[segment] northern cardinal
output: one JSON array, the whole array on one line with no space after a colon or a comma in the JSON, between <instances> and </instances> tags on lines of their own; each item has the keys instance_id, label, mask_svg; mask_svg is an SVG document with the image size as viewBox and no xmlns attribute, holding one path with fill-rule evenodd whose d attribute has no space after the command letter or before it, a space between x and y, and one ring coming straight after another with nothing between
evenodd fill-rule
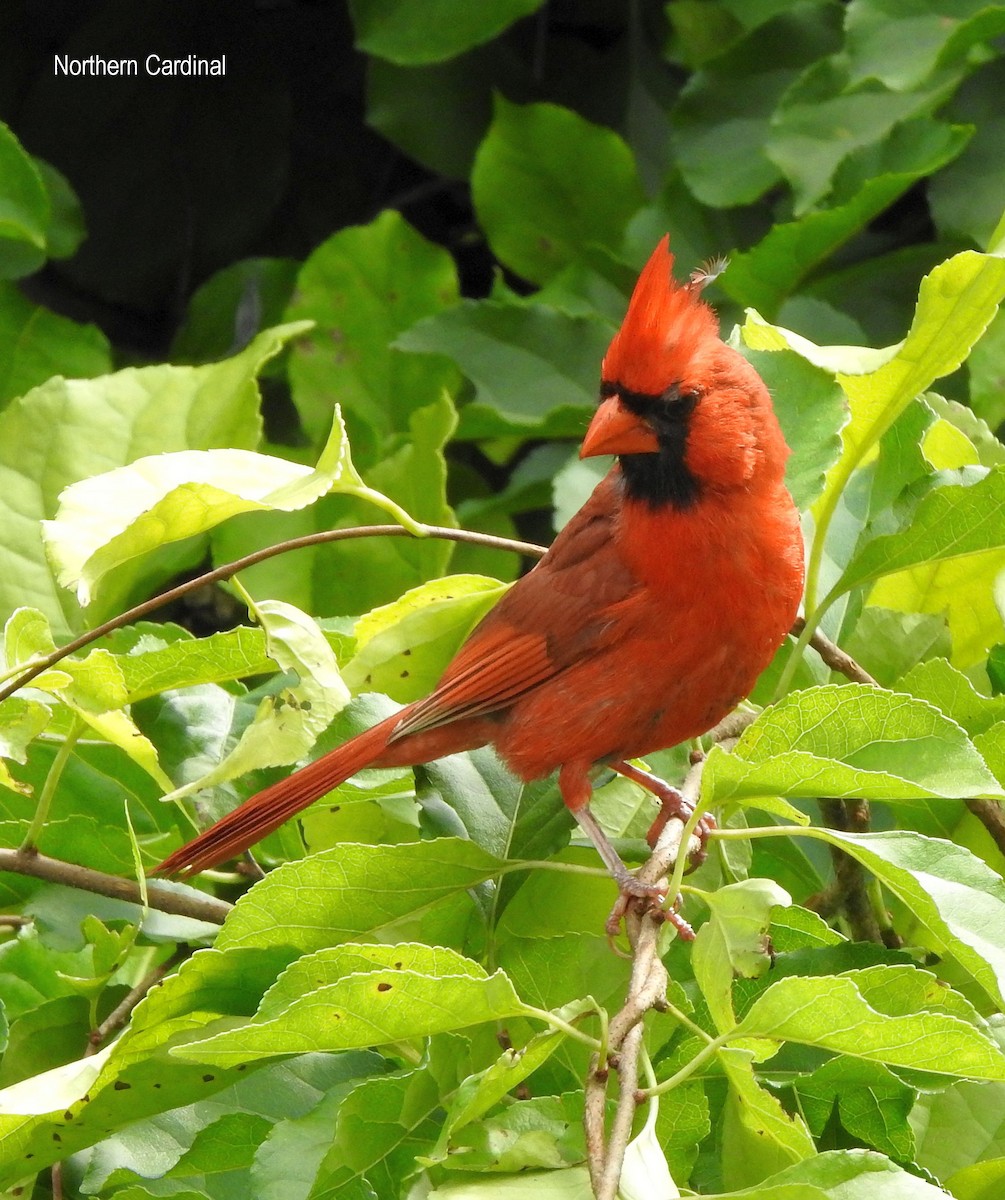
<instances>
[{"instance_id":1,"label":"northern cardinal","mask_svg":"<svg viewBox=\"0 0 1005 1200\"><path fill-rule=\"evenodd\" d=\"M783 481L788 451L765 385L747 360L719 339L716 315L700 297L702 274L680 286L674 281L667 237L663 237L640 275L625 318L603 361L600 402L582 443L580 457L614 454L618 460L544 556L473 630L432 693L253 797L159 864L156 871L194 873L235 856L362 768L413 765L491 743L511 770L527 782L557 771L561 794L626 895L651 895L654 889L637 884L588 810L593 766L603 763L652 791L664 805L663 821L680 801L677 791L627 762L707 732L749 693L793 623L803 588L803 546L796 509Z\"/></svg>"}]
</instances>

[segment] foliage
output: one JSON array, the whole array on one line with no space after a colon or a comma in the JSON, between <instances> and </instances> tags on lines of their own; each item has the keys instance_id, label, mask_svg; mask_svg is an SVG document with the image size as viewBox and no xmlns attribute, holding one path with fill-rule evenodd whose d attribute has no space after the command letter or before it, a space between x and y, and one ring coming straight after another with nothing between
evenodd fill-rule
<instances>
[{"instance_id":1,"label":"foliage","mask_svg":"<svg viewBox=\"0 0 1005 1200\"><path fill-rule=\"evenodd\" d=\"M15 38L31 6L0 16L21 89L0 96L0 354L0 599L5 677L208 561L219 565L285 538L376 523L547 537L586 497L597 476L574 452L595 398L598 367L640 263L669 227L679 275L735 247L715 295L725 332L767 380L792 450L788 482L804 514L809 557L805 632L783 647L753 696L759 714L732 749L708 747L700 799L720 820L708 860L682 887L695 944L667 943L668 1009L646 1017L646 1093L620 1194L773 1197L992 1197L1005 1181L1005 858L980 815L1005 795L1005 449L1002 445L1005 267L1001 104L1005 6L966 0L677 0L662 4L350 0L351 30L322 5L260 11L151 2L143 12L96 0L56 39L67 53L144 54L193 32L231 56L227 80L59 79ZM1 874L7 935L0 947L0 1180L12 1195L49 1195L48 1165L62 1162L64 1196L290 1197L587 1198L582 1081L629 980L602 931L613 889L572 833L552 780L520 787L485 750L409 771L365 771L260 846L265 880L220 873L167 888L196 905L207 891L238 901L223 927L11 870ZM0 706L1 843L133 880L210 818L429 688L464 636L520 569L517 556L435 537L385 536L314 546L248 567L206 614L183 608L163 623L137 622L54 664ZM868 872L861 897L891 945L870 942L847 913L825 924L832 848ZM650 816L635 786L621 779L600 788L595 810L636 861ZM883 687L847 682L809 647L818 629L852 653ZM818 800L873 801L874 831L830 828ZM670 751L651 765L679 781L686 755ZM383 160L399 194L368 193ZM197 187L168 161L211 165ZM90 132L112 122L128 160ZM310 39L327 54L324 71L297 45ZM74 295L91 324L61 315Z\"/></svg>"}]
</instances>

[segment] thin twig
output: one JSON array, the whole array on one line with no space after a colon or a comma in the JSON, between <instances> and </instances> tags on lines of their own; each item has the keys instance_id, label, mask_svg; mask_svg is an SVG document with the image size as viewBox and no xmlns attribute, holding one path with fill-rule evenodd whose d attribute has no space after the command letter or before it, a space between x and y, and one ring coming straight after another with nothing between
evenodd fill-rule
<instances>
[{"instance_id":1,"label":"thin twig","mask_svg":"<svg viewBox=\"0 0 1005 1200\"><path fill-rule=\"evenodd\" d=\"M59 860L37 853L25 853L7 848L0 848L0 870L32 877L139 905L144 903L138 884L130 880ZM158 911L219 925L223 922L233 906L211 896L179 891L169 885L147 884L147 906Z\"/></svg>"},{"instance_id":2,"label":"thin twig","mask_svg":"<svg viewBox=\"0 0 1005 1200\"><path fill-rule=\"evenodd\" d=\"M132 988L106 1019L90 1033L85 1057L95 1054L110 1037L126 1025L133 1010L154 986L160 983L167 974L187 956L187 949L178 949L161 964L150 972L136 986Z\"/></svg>"},{"instance_id":3,"label":"thin twig","mask_svg":"<svg viewBox=\"0 0 1005 1200\"><path fill-rule=\"evenodd\" d=\"M1005 854L1005 809L1000 802L992 800L976 799L967 799L965 803L970 812L980 820L1002 854Z\"/></svg>"},{"instance_id":4,"label":"thin twig","mask_svg":"<svg viewBox=\"0 0 1005 1200\"><path fill-rule=\"evenodd\" d=\"M833 846L829 848L834 872L834 891L828 890L827 903L834 906L846 920L853 940L882 944L883 940L878 921L869 894L869 881L871 877L858 861L839 848ZM821 797L819 803L825 825L835 830L857 833L868 832L870 825L870 812L868 802L860 799L846 800Z\"/></svg>"},{"instance_id":5,"label":"thin twig","mask_svg":"<svg viewBox=\"0 0 1005 1200\"><path fill-rule=\"evenodd\" d=\"M828 667L844 675L852 681L879 687L878 681L873 677L853 658L817 629L808 642L817 652ZM804 632L806 622L799 616L792 627L791 634L797 638Z\"/></svg>"},{"instance_id":6,"label":"thin twig","mask_svg":"<svg viewBox=\"0 0 1005 1200\"><path fill-rule=\"evenodd\" d=\"M0 689L0 701L6 699L39 675L69 655L91 644L95 641L203 587L228 579L239 572L283 553L336 541L372 537L416 537L401 525L367 525L319 532L288 540L260 550L187 581L124 612L48 654L37 659L13 680ZM539 558L547 549L535 544L474 531L435 526L422 526L423 537L479 545Z\"/></svg>"}]
</instances>

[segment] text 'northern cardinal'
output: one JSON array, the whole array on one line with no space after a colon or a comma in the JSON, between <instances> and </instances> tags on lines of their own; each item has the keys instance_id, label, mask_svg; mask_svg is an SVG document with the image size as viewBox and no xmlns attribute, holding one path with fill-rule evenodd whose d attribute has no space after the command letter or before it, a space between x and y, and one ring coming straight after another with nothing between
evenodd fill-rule
<instances>
[{"instance_id":1,"label":"text 'northern cardinal'","mask_svg":"<svg viewBox=\"0 0 1005 1200\"><path fill-rule=\"evenodd\" d=\"M624 320L603 361L599 406L582 442L581 457L610 454L619 459L533 570L519 580L470 635L431 694L256 795L162 862L156 871L190 873L214 866L252 845L316 799L365 767L409 766L491 743L511 770L526 781L557 772L562 797L596 845L624 892L642 894L653 890L637 887L588 809L591 768L602 763L642 784L667 804L677 794L627 761L707 732L749 693L794 621L803 586L803 547L797 512L783 481L788 452L764 383L744 358L720 340L716 315L699 297L702 278L676 285L666 237L643 268Z\"/></svg>"}]
</instances>

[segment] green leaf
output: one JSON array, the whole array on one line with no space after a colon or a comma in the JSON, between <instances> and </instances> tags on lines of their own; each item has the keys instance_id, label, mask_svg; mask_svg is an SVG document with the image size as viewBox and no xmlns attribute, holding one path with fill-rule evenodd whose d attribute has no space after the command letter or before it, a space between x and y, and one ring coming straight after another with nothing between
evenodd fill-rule
<instances>
[{"instance_id":1,"label":"green leaf","mask_svg":"<svg viewBox=\"0 0 1005 1200\"><path fill-rule=\"evenodd\" d=\"M1005 719L1005 696L988 697L978 692L969 678L944 659L935 659L915 666L901 680L900 689L926 700L935 705L972 735L984 733L997 723Z\"/></svg>"},{"instance_id":2,"label":"green leaf","mask_svg":"<svg viewBox=\"0 0 1005 1200\"><path fill-rule=\"evenodd\" d=\"M402 65L420 65L442 61L492 39L514 22L537 10L544 0L485 0L473 6L465 0L429 0L418 6L408 0L350 0L350 9L356 34L356 46L360 50Z\"/></svg>"},{"instance_id":3,"label":"green leaf","mask_svg":"<svg viewBox=\"0 0 1005 1200\"><path fill-rule=\"evenodd\" d=\"M863 0L850 8L846 25L848 61L852 80L878 79L895 91L911 91L938 69L965 57L975 44L993 39L1005 31L1005 13L981 0L968 0L945 7L940 4L901 5L895 0Z\"/></svg>"},{"instance_id":4,"label":"green leaf","mask_svg":"<svg viewBox=\"0 0 1005 1200\"><path fill-rule=\"evenodd\" d=\"M139 730L126 710L127 698L124 679L116 659L104 649L94 649L82 659L68 658L63 660L59 670L43 672L34 682L35 689L52 694L100 737L119 747L164 789L171 789L171 781L161 768L155 747ZM47 621L38 610L23 608L16 611L7 622L4 631L4 648L6 661L11 665L30 661L35 655L50 652L54 645Z\"/></svg>"},{"instance_id":5,"label":"green leaf","mask_svg":"<svg viewBox=\"0 0 1005 1200\"><path fill-rule=\"evenodd\" d=\"M865 685L827 685L790 694L763 713L745 732L731 753L716 747L708 754L701 790L713 805L731 801L750 802L759 795L780 794L787 797L844 796L903 803L928 799L1002 794L1000 788L961 727L923 700Z\"/></svg>"},{"instance_id":6,"label":"green leaf","mask_svg":"<svg viewBox=\"0 0 1005 1200\"><path fill-rule=\"evenodd\" d=\"M133 703L169 690L241 679L274 672L276 663L267 655L265 637L261 628L238 627L202 638L195 638L180 629L170 631L179 635L169 642L164 640L165 625L148 625L138 627L144 631L127 653L115 655L126 687L128 703Z\"/></svg>"},{"instance_id":7,"label":"green leaf","mask_svg":"<svg viewBox=\"0 0 1005 1200\"><path fill-rule=\"evenodd\" d=\"M779 307L820 264L920 178L931 176L960 153L967 141L969 130L922 121L913 121L898 127L867 163L856 164L859 172L867 166L868 173L848 197L826 208L807 213L800 220L777 225L750 251L732 255L721 285L728 294L742 304L751 306L773 319Z\"/></svg>"},{"instance_id":8,"label":"green leaf","mask_svg":"<svg viewBox=\"0 0 1005 1200\"><path fill-rule=\"evenodd\" d=\"M467 890L493 876L502 864L475 845L455 838L390 846L343 844L300 861L285 864L259 883L238 903L216 941L220 949L243 946L293 946L305 953L351 938L371 936L409 918L421 916L427 909L460 908L464 915L468 910ZM286 916L296 909L296 926L288 926Z\"/></svg>"},{"instance_id":9,"label":"green leaf","mask_svg":"<svg viewBox=\"0 0 1005 1200\"><path fill-rule=\"evenodd\" d=\"M520 1049L508 1049L488 1068L465 1079L455 1093L447 1112L437 1146L429 1155L430 1162L437 1162L446 1158L451 1136L453 1132L476 1120L506 1098L530 1075L545 1064L566 1037L553 1028L536 1035ZM591 1011L593 1007L589 1000L583 1000L558 1013L563 1021L573 1022L580 1016Z\"/></svg>"},{"instance_id":10,"label":"green leaf","mask_svg":"<svg viewBox=\"0 0 1005 1200\"><path fill-rule=\"evenodd\" d=\"M418 774L418 794L425 810L425 819L445 832L456 832L459 823L467 836L492 854L517 859L544 859L568 843L571 822L553 778L524 784L505 767L492 747L488 746L426 764ZM501 883L502 896L508 896L515 881L507 879ZM522 882L519 889L534 885L535 876ZM545 886L563 887L550 876ZM581 902L573 905L572 911L582 911Z\"/></svg>"},{"instance_id":11,"label":"green leaf","mask_svg":"<svg viewBox=\"0 0 1005 1200\"><path fill-rule=\"evenodd\" d=\"M927 187L928 204L938 230L945 237L971 241L978 246L989 246L1002 212L1003 165L998 150L1005 131L1005 120L998 101L1005 78L1005 64L995 57L974 74L954 97L950 110L953 120L971 123L974 128L973 137L959 158L932 178ZM996 14L996 6L985 6L986 15Z\"/></svg>"},{"instance_id":12,"label":"green leaf","mask_svg":"<svg viewBox=\"0 0 1005 1200\"><path fill-rule=\"evenodd\" d=\"M266 327L280 325L294 287L300 264L293 259L277 258L253 258L243 260L221 270L200 286L192 296L183 322L175 336L171 351L172 361L202 363L229 356L237 352Z\"/></svg>"},{"instance_id":13,"label":"green leaf","mask_svg":"<svg viewBox=\"0 0 1005 1200\"><path fill-rule=\"evenodd\" d=\"M909 1161L915 1157L915 1141L908 1118L916 1099L916 1092L885 1066L868 1060L837 1056L797 1082L799 1105L815 1137L821 1137L835 1109L842 1126L853 1137L901 1161Z\"/></svg>"},{"instance_id":14,"label":"green leaf","mask_svg":"<svg viewBox=\"0 0 1005 1200\"><path fill-rule=\"evenodd\" d=\"M240 1067L230 1074L167 1058L162 1049L178 1032L188 1032L220 1016L250 1015L259 997L285 963L281 954L203 951L195 955L135 1008L129 1028L114 1042L93 1055L21 1082L0 1092L0 1186L9 1186L24 1176L26 1160L36 1170L105 1138L109 1130L211 1095L240 1078Z\"/></svg>"},{"instance_id":15,"label":"green leaf","mask_svg":"<svg viewBox=\"0 0 1005 1200\"><path fill-rule=\"evenodd\" d=\"M513 1102L486 1116L476 1125L471 1123L456 1135L451 1155L443 1165L469 1171L512 1173L517 1177L536 1168L560 1169L571 1163L581 1162L584 1156L582 1125L583 1119L583 1096L576 1091L556 1096L542 1096ZM638 1200L638 1194L626 1190L624 1174L621 1181L625 1200Z\"/></svg>"},{"instance_id":16,"label":"green leaf","mask_svg":"<svg viewBox=\"0 0 1005 1200\"><path fill-rule=\"evenodd\" d=\"M423 697L432 690L445 668L473 627L498 600L507 587L496 580L479 576L452 575L420 585L390 604L373 610L355 624L356 652L343 669L344 682L353 691L378 691L403 704Z\"/></svg>"},{"instance_id":17,"label":"green leaf","mask_svg":"<svg viewBox=\"0 0 1005 1200\"><path fill-rule=\"evenodd\" d=\"M570 110L550 104L514 105L497 96L493 123L477 154L472 174L473 197L478 217L498 258L524 279L543 285L567 264L583 257L586 250L595 245L612 249L619 246L629 218L643 204L644 196L630 149L613 131L591 124Z\"/></svg>"},{"instance_id":18,"label":"green leaf","mask_svg":"<svg viewBox=\"0 0 1005 1200\"><path fill-rule=\"evenodd\" d=\"M457 522L446 500L446 467L444 447L455 427L456 414L446 393L437 402L410 414L407 438L395 439L398 447L365 473L369 490L355 495L332 495L295 514L277 513L240 517L218 528L213 535L214 561L227 562L281 540L336 528L353 528L374 522L374 502L412 529L416 521L451 527ZM353 616L398 598L403 591L444 574L451 556L451 542L438 538L368 537L342 542L336 546L315 546L290 556L266 561L242 572L242 583L252 595L281 598L311 612Z\"/></svg>"},{"instance_id":19,"label":"green leaf","mask_svg":"<svg viewBox=\"0 0 1005 1200\"><path fill-rule=\"evenodd\" d=\"M757 370L771 393L774 408L792 453L786 465L786 484L799 508L804 510L818 497L823 488L826 473L841 454L840 430L848 419L847 404L832 375L790 351L770 353L746 348L741 344L738 348Z\"/></svg>"},{"instance_id":20,"label":"green leaf","mask_svg":"<svg viewBox=\"0 0 1005 1200\"><path fill-rule=\"evenodd\" d=\"M309 436L317 443L328 434L336 397L346 415L358 462L367 466L378 458L386 437L408 430L412 413L437 401L443 391L454 389L456 371L442 360L405 354L392 346L397 336L418 321L454 304L457 298L456 269L448 252L424 239L395 212L386 210L369 225L345 228L320 245L302 265L287 320L313 320L316 330L294 348L288 368L293 398Z\"/></svg>"},{"instance_id":21,"label":"green leaf","mask_svg":"<svg viewBox=\"0 0 1005 1200\"><path fill-rule=\"evenodd\" d=\"M956 1172L946 1180L946 1187L957 1200L996 1200L1005 1185L1005 1156L972 1164Z\"/></svg>"},{"instance_id":22,"label":"green leaf","mask_svg":"<svg viewBox=\"0 0 1005 1200\"><path fill-rule=\"evenodd\" d=\"M280 1196L295 1200L300 1196L345 1195L343 1189L353 1178L367 1180L368 1172L395 1151L441 1102L440 1090L431 1070L425 1068L362 1080L346 1094L344 1088L332 1089L307 1115L278 1125L256 1158L256 1181L262 1196ZM294 1180L304 1191L296 1193L291 1190Z\"/></svg>"},{"instance_id":23,"label":"green leaf","mask_svg":"<svg viewBox=\"0 0 1005 1200\"><path fill-rule=\"evenodd\" d=\"M883 686L910 692L914 690L899 683L905 673L917 664L948 655L951 651L951 640L944 615L896 612L870 603L860 612L851 635L842 637L842 647Z\"/></svg>"},{"instance_id":24,"label":"green leaf","mask_svg":"<svg viewBox=\"0 0 1005 1200\"><path fill-rule=\"evenodd\" d=\"M877 1200L945 1200L945 1192L940 1188L899 1167L884 1155L858 1149L827 1152L816 1154L764 1180L761 1185L743 1193L743 1200ZM717 1200L727 1200L720 1194Z\"/></svg>"},{"instance_id":25,"label":"green leaf","mask_svg":"<svg viewBox=\"0 0 1005 1200\"><path fill-rule=\"evenodd\" d=\"M48 707L36 700L26 700L18 696L12 696L0 705L0 758L9 759L22 763L26 761L27 747L49 723L51 713ZM4 786L15 787L13 780L8 776L4 781Z\"/></svg>"},{"instance_id":26,"label":"green leaf","mask_svg":"<svg viewBox=\"0 0 1005 1200\"><path fill-rule=\"evenodd\" d=\"M79 324L32 303L12 284L0 281L0 408L11 398L24 394L56 374L86 379L109 372L112 366L108 340L96 326Z\"/></svg>"},{"instance_id":27,"label":"green leaf","mask_svg":"<svg viewBox=\"0 0 1005 1200\"><path fill-rule=\"evenodd\" d=\"M413 944L334 947L296 961L265 996L251 1024L175 1047L173 1053L187 1059L224 1066L283 1054L377 1046L527 1014L526 1008L501 970L489 976L475 963L444 949Z\"/></svg>"},{"instance_id":28,"label":"green leaf","mask_svg":"<svg viewBox=\"0 0 1005 1200\"><path fill-rule=\"evenodd\" d=\"M590 1200L593 1195L587 1167L571 1167L544 1171L529 1171L495 1177L482 1174L474 1175L459 1183L449 1183L436 1187L427 1194L426 1200L524 1200L530 1190L536 1200Z\"/></svg>"},{"instance_id":29,"label":"green leaf","mask_svg":"<svg viewBox=\"0 0 1005 1200\"><path fill-rule=\"evenodd\" d=\"M31 273L41 266L46 256L46 235L51 216L49 197L38 169L7 125L0 122L0 234L0 278L14 278Z\"/></svg>"},{"instance_id":30,"label":"green leaf","mask_svg":"<svg viewBox=\"0 0 1005 1200\"><path fill-rule=\"evenodd\" d=\"M50 220L46 230L47 252L50 257L58 259L68 258L75 254L86 236L86 232L82 207L67 178L49 162L33 157L33 163L47 192L50 209Z\"/></svg>"},{"instance_id":31,"label":"green leaf","mask_svg":"<svg viewBox=\"0 0 1005 1200\"><path fill-rule=\"evenodd\" d=\"M44 553L40 521L55 516L58 494L69 484L149 454L181 450L255 446L260 435L259 395L254 377L263 363L281 350L285 334L264 333L237 357L202 367L157 366L130 368L92 380L54 379L12 402L0 416L0 518L8 532L0 549L0 615L5 616L28 598L44 612L59 635L82 624L81 614L73 598L58 587ZM96 621L117 608L136 581L136 572L123 568L102 604L93 606L90 615ZM192 550L181 547L178 557L159 555L155 569L168 577Z\"/></svg>"},{"instance_id":32,"label":"green leaf","mask_svg":"<svg viewBox=\"0 0 1005 1200\"><path fill-rule=\"evenodd\" d=\"M776 981L755 1001L736 1030L737 1036L775 1039L815 1046L837 1053L891 1064L972 1079L1005 1080L1005 1055L984 1032L948 1013L922 1011L907 1015L891 1015L877 1011L860 992L852 972L845 975L801 978L793 976Z\"/></svg>"},{"instance_id":33,"label":"green leaf","mask_svg":"<svg viewBox=\"0 0 1005 1200\"><path fill-rule=\"evenodd\" d=\"M772 19L721 52L690 77L672 114L675 148L682 173L690 191L707 206L722 208L753 202L780 179L779 167L763 152L779 101L808 65L821 55L839 48L841 27L835 13L824 6L807 7L793 13L791 5L777 5L784 11L770 13ZM696 19L707 30L710 5L702 5Z\"/></svg>"},{"instance_id":34,"label":"green leaf","mask_svg":"<svg viewBox=\"0 0 1005 1200\"><path fill-rule=\"evenodd\" d=\"M998 528L1005 500L1005 464L986 470L976 466L950 476L921 497L904 529L867 540L829 593L828 599L882 576L870 592L869 602L901 611L922 611L946 615L952 639L953 663L964 668L983 660L991 646L1005 631L995 600L996 581L1005 565L1005 539Z\"/></svg>"},{"instance_id":35,"label":"green leaf","mask_svg":"<svg viewBox=\"0 0 1005 1200\"><path fill-rule=\"evenodd\" d=\"M710 908L710 918L699 930L692 952L692 963L696 981L700 987L719 1033L730 1031L735 1024L731 993L734 974L746 977L760 977L770 966L767 935L773 908L791 905L791 897L774 882L763 879L749 879L701 894Z\"/></svg>"},{"instance_id":36,"label":"green leaf","mask_svg":"<svg viewBox=\"0 0 1005 1200\"><path fill-rule=\"evenodd\" d=\"M1005 995L1005 881L965 847L905 830L866 834L841 833L823 828L803 833L834 844L859 861L907 906L928 932L933 946L951 954L998 1004Z\"/></svg>"},{"instance_id":37,"label":"green leaf","mask_svg":"<svg viewBox=\"0 0 1005 1200\"><path fill-rule=\"evenodd\" d=\"M165 799L175 800L265 766L285 765L303 756L349 700L349 691L341 678L335 656L322 632L311 618L293 607L277 601L263 601L253 607L265 634L267 652L283 672L295 672L299 683L265 698L234 748L206 774L171 792Z\"/></svg>"},{"instance_id":38,"label":"green leaf","mask_svg":"<svg viewBox=\"0 0 1005 1200\"><path fill-rule=\"evenodd\" d=\"M794 194L796 216L802 216L828 196L839 168L850 156L881 144L903 122L926 117L934 106L949 93L957 79L943 75L912 92L893 92L874 79L852 86L847 62L838 55L816 61L786 93L775 114L764 151L790 181Z\"/></svg>"},{"instance_id":39,"label":"green leaf","mask_svg":"<svg viewBox=\"0 0 1005 1200\"><path fill-rule=\"evenodd\" d=\"M989 323L1005 293L1005 258L966 250L939 265L922 280L916 312L906 340L881 352L852 347L820 348L787 331L766 324L754 314L749 314L743 332L745 342L753 348L772 350L789 346L808 360L834 372L850 403L851 419L843 432L843 454L828 478L828 491L843 485L851 471L917 395L927 391L933 381L957 369Z\"/></svg>"},{"instance_id":40,"label":"green leaf","mask_svg":"<svg viewBox=\"0 0 1005 1200\"><path fill-rule=\"evenodd\" d=\"M497 924L498 961L527 1002L549 1009L564 1007L587 995L599 1004L614 1008L622 1002L627 981L625 964L613 957L603 928L616 892L609 881L598 875L534 872L514 893ZM563 852L561 860L587 870L598 863L593 847Z\"/></svg>"},{"instance_id":41,"label":"green leaf","mask_svg":"<svg viewBox=\"0 0 1005 1200\"><path fill-rule=\"evenodd\" d=\"M835 596L876 578L913 568L1005 548L1005 464L990 469L972 468L929 490L919 501L906 527L895 533L871 538L854 557L829 594Z\"/></svg>"},{"instance_id":42,"label":"green leaf","mask_svg":"<svg viewBox=\"0 0 1005 1200\"><path fill-rule=\"evenodd\" d=\"M615 330L597 316L573 316L541 304L521 305L490 301L467 301L421 322L398 337L394 345L407 350L446 355L454 360L476 387L475 399L462 407L460 436L467 438L520 435L580 437L596 404L599 364Z\"/></svg>"},{"instance_id":43,"label":"green leaf","mask_svg":"<svg viewBox=\"0 0 1005 1200\"><path fill-rule=\"evenodd\" d=\"M123 563L172 542L195 536L242 512L293 511L308 506L327 493L342 493L362 498L401 516L394 503L365 485L353 466L338 407L327 446L313 470L288 461L241 450L187 451L139 459L127 466L77 483L63 491L55 520L44 523L46 545L63 586L76 588L78 600L86 607L104 576Z\"/></svg>"},{"instance_id":44,"label":"green leaf","mask_svg":"<svg viewBox=\"0 0 1005 1200\"><path fill-rule=\"evenodd\" d=\"M729 1088L723 1115L723 1179L728 1187L745 1187L768 1176L785 1164L799 1163L817 1152L802 1116L785 1112L777 1098L758 1083L753 1072L751 1051L739 1047L725 1046L718 1051L717 1060L724 1072Z\"/></svg>"}]
</instances>

